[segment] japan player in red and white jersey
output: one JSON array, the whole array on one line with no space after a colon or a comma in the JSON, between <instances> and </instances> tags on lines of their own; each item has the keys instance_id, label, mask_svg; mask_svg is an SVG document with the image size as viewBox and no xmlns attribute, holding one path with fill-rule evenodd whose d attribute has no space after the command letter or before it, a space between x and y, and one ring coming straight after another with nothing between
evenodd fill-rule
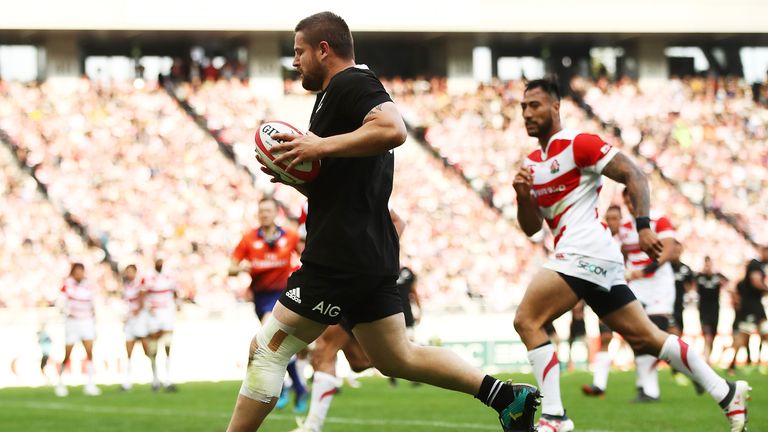
<instances>
[{"instance_id":1,"label":"japan player in red and white jersey","mask_svg":"<svg viewBox=\"0 0 768 432\"><path fill-rule=\"evenodd\" d=\"M624 337L637 353L646 353L666 361L702 385L722 407L733 431L743 431L746 427L746 405L749 387L745 381L730 383L718 376L698 353L677 337L661 330L653 324L625 282L623 257L607 228L598 220L597 206L602 175L626 185L635 212L639 247L655 260L663 253L663 244L651 228L649 215L650 199L647 179L641 170L625 155L596 136L562 128L559 115L560 95L556 84L548 80L534 80L527 84L521 106L527 132L538 139L540 147L528 156L512 182L517 193L518 221L525 234L532 236L541 230L545 218L555 237L555 255L531 281L515 316L514 326L529 351L528 356L543 395L538 431L572 431L575 423L567 416L560 397L559 364L555 348L548 339L544 326L575 306L583 298L605 323Z\"/></svg>"},{"instance_id":2,"label":"japan player in red and white jersey","mask_svg":"<svg viewBox=\"0 0 768 432\"><path fill-rule=\"evenodd\" d=\"M145 353L149 352L148 342L147 338L148 334L148 313L144 306L144 300L145 294L143 278L137 277L137 267L133 264L129 264L123 272L123 299L126 303L127 309L127 314L125 322L125 331L127 360L125 372L126 373L125 380L122 386L123 390L130 390L132 387L131 363L132 353L137 340L141 343Z\"/></svg>"},{"instance_id":3,"label":"japan player in red and white jersey","mask_svg":"<svg viewBox=\"0 0 768 432\"><path fill-rule=\"evenodd\" d=\"M95 337L95 316L94 309L95 289L85 277L85 269L83 263L73 263L69 275L65 280L61 289L58 302L65 314L65 353L64 358L59 368L59 382L55 389L56 395L61 397L69 395L63 380L64 371L70 367L70 356L75 344L81 342L86 354L85 366L87 377L87 382L83 393L93 396L99 395L100 391L94 382L93 357L93 344Z\"/></svg>"},{"instance_id":4,"label":"japan player in red and white jersey","mask_svg":"<svg viewBox=\"0 0 768 432\"><path fill-rule=\"evenodd\" d=\"M675 290L675 282L674 275L670 262L673 256L675 245L675 229L667 217L656 211L649 212L651 230L655 232L663 245L663 250L657 260L652 259L640 249L635 221L631 218L621 224L619 236L626 259L626 276L630 288L641 303L649 317L660 329L667 331L675 327L672 317L674 312ZM657 401L660 394L656 357L646 354L637 354L635 357L638 389L637 402ZM624 203L632 216L637 216L626 189L623 191Z\"/></svg>"},{"instance_id":5,"label":"japan player in red and white jersey","mask_svg":"<svg viewBox=\"0 0 768 432\"><path fill-rule=\"evenodd\" d=\"M165 367L166 371L164 384L166 391L177 391L171 380L171 364L170 360L171 344L177 305L176 301L177 295L177 279L164 268L164 260L156 259L154 265L154 271L144 278L144 307L148 312L148 356L150 357L153 374L152 390L157 391L161 386L157 368L157 354L161 344L165 349Z\"/></svg>"}]
</instances>

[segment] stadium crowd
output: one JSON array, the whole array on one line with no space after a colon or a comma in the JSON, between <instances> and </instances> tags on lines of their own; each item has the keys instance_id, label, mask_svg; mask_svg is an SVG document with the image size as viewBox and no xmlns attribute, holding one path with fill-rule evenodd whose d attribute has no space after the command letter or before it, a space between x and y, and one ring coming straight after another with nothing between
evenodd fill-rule
<instances>
[{"instance_id":1,"label":"stadium crowd","mask_svg":"<svg viewBox=\"0 0 768 432\"><path fill-rule=\"evenodd\" d=\"M512 185L512 177L522 160L537 144L526 134L519 105L524 86L522 81L498 82L480 86L475 94L449 95L445 80L406 80L394 79L385 82L411 124L423 128L425 141L451 166L464 175L477 191L489 191L491 202L510 220L516 215L515 195ZM742 277L744 263L755 254L752 246L733 228L713 215L692 204L686 196L665 181L657 174L650 176L655 207L669 215L677 226L680 239L686 247L684 259L697 269L707 252L728 248L734 252L718 262L719 268L735 281ZM569 98L563 98L561 105L561 112L566 127L597 134L613 145L631 151L640 141L643 131L628 124L620 136L614 136L615 129L602 127L601 118L590 118L585 111ZM604 209L609 203L621 203L620 190L607 179L601 196ZM652 157L638 159L648 173L653 173ZM672 177L663 164L659 164L665 176ZM624 108L613 106L607 112L617 112ZM720 166L731 166L721 160Z\"/></svg>"},{"instance_id":2,"label":"stadium crowd","mask_svg":"<svg viewBox=\"0 0 768 432\"><path fill-rule=\"evenodd\" d=\"M652 88L645 88L635 81L626 78L610 84L605 78L594 81L578 79L572 84L600 118L616 125L633 137L642 136L642 140L627 140L635 152L656 163L667 177L678 183L681 191L695 203L725 214L743 231L760 243L768 242L768 170L768 107L755 103L751 88L742 81L734 78L695 78L672 79Z\"/></svg>"},{"instance_id":3,"label":"stadium crowd","mask_svg":"<svg viewBox=\"0 0 768 432\"><path fill-rule=\"evenodd\" d=\"M20 309L51 304L56 300L63 277L69 272L70 260L74 259L85 263L91 270L90 277L102 286L114 288L116 282L109 267L101 263L104 256L103 251L97 247L88 245L72 228L67 225L59 212L38 190L35 181L19 169L8 149L0 145L0 242L3 246L0 250L0 307ZM0 118L6 118L8 106L0 99Z\"/></svg>"},{"instance_id":4,"label":"stadium crowd","mask_svg":"<svg viewBox=\"0 0 768 432\"><path fill-rule=\"evenodd\" d=\"M236 162L250 170L254 179L223 156L214 140L185 114L169 94L151 82L142 87L120 82L106 87L82 79L73 85L50 82L38 84L3 83L0 89L3 114L0 124L22 148L26 162L47 187L55 208L26 186L8 186L27 183L4 160L5 188L21 197L3 207L8 213L29 199L41 208L31 218L64 210L87 227L89 235L122 266L132 261L147 269L154 256L162 256L178 274L184 297L214 307L224 307L247 282L225 277L229 254L243 231L254 224L258 197L272 193L285 205L290 217L298 215L304 198L288 187L270 184L253 158L253 134L259 123L274 116L275 108L240 80L235 78L177 84L175 93L205 119L209 129L234 152ZM409 222L403 242L403 262L419 274L421 294L431 308L468 310L478 306L504 311L518 303L531 272L545 257L546 234L531 242L516 227L512 170L536 144L526 135L519 109L522 81L494 82L466 95L448 95L445 79L419 80L392 79L384 81L409 123L422 128L427 144L442 160L436 159L414 142L397 150L395 186L391 205ZM655 138L647 133L655 122L640 105L658 106L658 100L641 100L618 107L631 83L583 84L586 98L600 117L623 127L619 138L567 98L561 108L566 126L600 134L609 143L629 149L639 146L642 161L653 160L670 179L685 173L685 181L706 180L710 192L722 194L726 183L717 183L729 151L712 151L712 159L691 158L691 152L653 145ZM732 227L703 210L655 174L652 178L654 198L677 225L680 238L686 246L684 260L696 268L710 250L732 250L716 265L734 281L741 277L744 262L754 253L750 245ZM48 223L46 232L26 234L34 245L62 266L71 257L91 253L94 269L100 260L99 249L73 245L73 232ZM739 123L731 114L719 136L751 136L762 159L743 160L744 185L753 185L767 154L757 146L766 126L755 124L764 112L754 109L749 122ZM760 203L766 192L745 186L738 202ZM603 207L620 200L620 190L609 182L603 190ZM4 253L3 265L25 274L19 253ZM23 304L37 304L33 288L26 288ZM671 155L688 156L688 169L682 170ZM766 206L755 205L749 217L763 218ZM626 110L636 117L612 118L608 114ZM116 290L115 282L98 282L107 292ZM45 273L39 277L61 278L67 271ZM24 235L17 232L11 244L25 244ZM4 236L14 228L5 215ZM725 210L734 201L719 198ZM695 112L702 117L713 112L701 109ZM681 183L681 190L687 194L692 187ZM759 227L762 219L745 221ZM501 212L482 204L484 199ZM51 280L38 285L56 286ZM12 192L3 199L15 200ZM677 96L682 103L687 92ZM642 114L644 121L633 123Z\"/></svg>"},{"instance_id":5,"label":"stadium crowd","mask_svg":"<svg viewBox=\"0 0 768 432\"><path fill-rule=\"evenodd\" d=\"M152 259L161 256L178 275L182 297L217 309L232 301L232 291L244 289L246 282L227 279L226 272L230 253L243 231L255 221L257 200L261 195L245 172L236 169L219 151L215 142L194 123L162 89L151 85L140 89L126 83L103 88L84 79L73 83L49 81L39 86L10 83L4 87L1 99L8 105L1 125L24 150L26 164L35 167L36 176L46 185L52 202L86 226L89 237L95 239L122 266L135 262L142 269L149 269ZM114 291L112 285L99 288ZM66 271L55 274L62 279Z\"/></svg>"}]
</instances>

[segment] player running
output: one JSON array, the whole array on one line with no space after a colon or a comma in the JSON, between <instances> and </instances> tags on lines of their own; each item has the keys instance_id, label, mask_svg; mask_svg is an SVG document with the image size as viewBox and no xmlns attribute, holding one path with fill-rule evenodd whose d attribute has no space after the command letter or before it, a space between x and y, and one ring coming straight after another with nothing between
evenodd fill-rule
<instances>
[{"instance_id":1,"label":"player running","mask_svg":"<svg viewBox=\"0 0 768 432\"><path fill-rule=\"evenodd\" d=\"M87 376L87 382L84 388L84 394L91 396L96 396L102 393L94 382L93 353L93 342L95 338L95 318L94 309L95 289L86 278L84 264L76 262L72 264L69 276L65 280L61 290L59 302L66 314L65 327L65 353L64 358L59 368L59 382L55 389L55 394L60 397L66 397L69 393L63 381L64 370L70 368L70 356L75 343L81 342L86 354L85 368Z\"/></svg>"},{"instance_id":2,"label":"player running","mask_svg":"<svg viewBox=\"0 0 768 432\"><path fill-rule=\"evenodd\" d=\"M650 230L655 233L662 245L662 253L654 260L640 248L639 234L635 221L631 218L622 224L619 237L622 243L622 249L626 255L626 277L629 287L642 305L651 321L662 331L667 332L673 327L672 316L674 310L675 292L674 275L670 263L675 247L675 230L667 217L654 211L650 211ZM635 352L637 397L634 402L649 402L658 401L660 397L660 389L658 380L657 357L653 354ZM625 205L634 219L644 214L635 209L629 195L629 190L627 187L622 193Z\"/></svg>"},{"instance_id":3,"label":"player running","mask_svg":"<svg viewBox=\"0 0 768 432\"><path fill-rule=\"evenodd\" d=\"M675 243L673 256L670 262L672 267L675 279L675 297L673 317L676 325L679 330L680 334L684 334L684 322L683 318L684 302L684 298L685 294L693 289L694 285L694 272L689 266L681 262L683 247L682 243L676 240Z\"/></svg>"},{"instance_id":4,"label":"player running","mask_svg":"<svg viewBox=\"0 0 768 432\"><path fill-rule=\"evenodd\" d=\"M694 279L699 295L699 313L702 331L705 340L704 351L704 357L708 362L710 360L714 339L717 333L717 329L719 320L720 300L721 293L726 286L728 279L722 274L713 270L712 260L709 256L705 256L702 271L697 274Z\"/></svg>"},{"instance_id":5,"label":"player running","mask_svg":"<svg viewBox=\"0 0 768 432\"><path fill-rule=\"evenodd\" d=\"M567 416L560 397L560 374L556 352L543 329L544 325L569 310L582 298L608 326L622 335L637 353L654 355L701 383L724 411L733 431L744 431L746 426L746 404L749 387L745 381L730 383L718 376L700 356L678 337L664 332L653 324L625 282L623 259L609 232L597 219L597 206L602 174L626 186L635 216L639 248L655 260L663 253L663 245L651 227L648 183L642 171L626 156L596 136L562 129L559 116L560 94L556 84L547 80L534 80L527 84L521 105L527 133L538 139L541 147L526 158L513 183L517 193L518 220L524 232L530 236L540 231L545 218L554 235L555 255L531 281L515 316L514 325L529 351L528 356L543 394L542 411L538 431L574 431L574 422Z\"/></svg>"},{"instance_id":6,"label":"player running","mask_svg":"<svg viewBox=\"0 0 768 432\"><path fill-rule=\"evenodd\" d=\"M737 284L736 290L732 293L736 314L733 326L734 340L734 356L729 369L730 374L735 372L737 358L740 348L748 346L749 338L753 332L759 332L763 341L768 340L768 323L764 306L762 304L762 299L768 290L765 267L768 262L768 245L763 245L760 249L760 259L753 259L748 263L744 279ZM760 349L756 358L760 359Z\"/></svg>"},{"instance_id":7,"label":"player running","mask_svg":"<svg viewBox=\"0 0 768 432\"><path fill-rule=\"evenodd\" d=\"M295 29L293 64L300 74L304 89L318 92L307 135L274 134L273 138L287 142L272 147L273 152L280 154L272 163L288 163L288 169L303 161L322 160L319 176L312 182L296 188L308 197L307 237L301 268L290 276L287 289L276 304L272 316L252 340L247 371L229 427L230 432L256 430L274 406L288 362L292 355L314 340L330 325L345 319L373 364L386 375L422 382L472 395L497 410L504 431L532 431L538 390L530 385L504 383L477 370L447 349L417 346L408 340L399 295L394 285L400 268L397 235L388 211L388 203L392 187L394 157L391 150L405 142L406 129L398 109L376 76L369 70L355 66L352 35L343 19L330 12L322 12L301 20Z\"/></svg>"},{"instance_id":8,"label":"player running","mask_svg":"<svg viewBox=\"0 0 768 432\"><path fill-rule=\"evenodd\" d=\"M607 388L608 378L612 361L608 350L610 343L613 338L613 331L601 320L599 321L600 341L599 351L594 355L593 364L593 381L591 385L586 384L582 386L582 393L587 396L592 396L603 397ZM615 204L608 207L604 215L605 225L609 230L616 247L621 247L621 242L619 236L619 232L622 222L622 212L620 206Z\"/></svg>"},{"instance_id":9,"label":"player running","mask_svg":"<svg viewBox=\"0 0 768 432\"><path fill-rule=\"evenodd\" d=\"M135 264L130 264L124 269L123 276L123 298L127 306L127 315L125 323L125 330L127 361L124 382L121 387L125 391L131 390L133 385L132 376L132 354L136 341L140 342L145 354L149 352L147 337L148 335L148 313L144 306L144 298L145 296L143 279L137 276L137 268Z\"/></svg>"},{"instance_id":10,"label":"player running","mask_svg":"<svg viewBox=\"0 0 768 432\"><path fill-rule=\"evenodd\" d=\"M295 231L277 225L275 221L278 210L277 202L272 198L267 197L260 200L258 207L259 227L245 233L232 254L229 276L235 276L241 271L250 273L251 281L249 288L255 308L256 315L262 324L266 323L279 297L287 285L288 278L293 270L292 258L299 248L299 236ZM303 384L303 378L298 374L295 358L290 361L287 368L295 395L294 409L298 412L307 412L307 392ZM278 409L284 408L289 402L287 389L285 385L277 404Z\"/></svg>"},{"instance_id":11,"label":"player running","mask_svg":"<svg viewBox=\"0 0 768 432\"><path fill-rule=\"evenodd\" d=\"M145 290L144 301L145 307L148 311L148 350L147 354L150 358L153 376L151 387L153 391L160 391L161 383L158 376L157 357L158 351L162 345L165 350L165 381L162 385L167 392L176 392L177 388L171 379L171 367L170 356L175 317L177 308L177 280L164 267L164 260L156 259L154 265L154 271L144 279Z\"/></svg>"}]
</instances>

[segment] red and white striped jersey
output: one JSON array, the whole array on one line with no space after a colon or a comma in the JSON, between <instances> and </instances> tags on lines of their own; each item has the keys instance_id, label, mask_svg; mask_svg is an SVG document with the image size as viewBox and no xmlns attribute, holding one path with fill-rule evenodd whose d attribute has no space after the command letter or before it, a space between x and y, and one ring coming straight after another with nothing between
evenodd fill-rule
<instances>
[{"instance_id":1,"label":"red and white striped jersey","mask_svg":"<svg viewBox=\"0 0 768 432\"><path fill-rule=\"evenodd\" d=\"M135 277L132 281L125 281L123 285L123 300L127 303L129 310L129 314L132 316L138 313L142 307L141 300L141 295L144 290L144 278Z\"/></svg>"},{"instance_id":2,"label":"red and white striped jersey","mask_svg":"<svg viewBox=\"0 0 768 432\"><path fill-rule=\"evenodd\" d=\"M308 201L305 201L301 209L301 213L298 220L298 231L300 239L305 239L307 234L306 227L306 223L308 212Z\"/></svg>"},{"instance_id":3,"label":"red and white striped jersey","mask_svg":"<svg viewBox=\"0 0 768 432\"><path fill-rule=\"evenodd\" d=\"M610 231L602 224L598 217L598 196L602 185L601 174L606 165L614 158L618 151L597 136L570 130L562 130L550 138L545 151L539 149L529 154L523 164L533 175L533 194L544 217L554 236L555 254L572 253L619 263L624 263L620 250L613 241Z\"/></svg>"},{"instance_id":4,"label":"red and white striped jersey","mask_svg":"<svg viewBox=\"0 0 768 432\"><path fill-rule=\"evenodd\" d=\"M95 289L85 278L78 283L72 276L65 279L60 293L65 297L64 309L67 317L78 319L94 319L94 305Z\"/></svg>"},{"instance_id":5,"label":"red and white striped jersey","mask_svg":"<svg viewBox=\"0 0 768 432\"><path fill-rule=\"evenodd\" d=\"M175 278L166 273L160 273L153 271L150 275L146 276L143 280L145 292L145 306L151 309L160 309L175 308L175 295L177 283Z\"/></svg>"},{"instance_id":6,"label":"red and white striped jersey","mask_svg":"<svg viewBox=\"0 0 768 432\"><path fill-rule=\"evenodd\" d=\"M624 222L620 227L619 234L623 249L627 256L626 266L628 270L640 270L654 261L644 252L640 249L639 238L634 220L631 219ZM660 240L666 238L674 238L676 234L673 226L667 217L655 211L651 211L649 216L651 220L650 224L651 228L657 235Z\"/></svg>"}]
</instances>

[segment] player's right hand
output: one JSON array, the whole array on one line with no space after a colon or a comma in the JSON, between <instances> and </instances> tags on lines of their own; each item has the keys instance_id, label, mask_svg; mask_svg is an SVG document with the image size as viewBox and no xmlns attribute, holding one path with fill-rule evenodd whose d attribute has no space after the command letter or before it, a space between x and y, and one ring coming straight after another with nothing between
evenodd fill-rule
<instances>
[{"instance_id":1,"label":"player's right hand","mask_svg":"<svg viewBox=\"0 0 768 432\"><path fill-rule=\"evenodd\" d=\"M638 232L640 249L644 252L654 261L658 260L663 250L663 245L654 231L649 228L645 228Z\"/></svg>"},{"instance_id":2,"label":"player's right hand","mask_svg":"<svg viewBox=\"0 0 768 432\"><path fill-rule=\"evenodd\" d=\"M533 175L530 170L526 167L521 167L521 168L516 175L513 180L513 186L519 197L530 197L533 184Z\"/></svg>"}]
</instances>

